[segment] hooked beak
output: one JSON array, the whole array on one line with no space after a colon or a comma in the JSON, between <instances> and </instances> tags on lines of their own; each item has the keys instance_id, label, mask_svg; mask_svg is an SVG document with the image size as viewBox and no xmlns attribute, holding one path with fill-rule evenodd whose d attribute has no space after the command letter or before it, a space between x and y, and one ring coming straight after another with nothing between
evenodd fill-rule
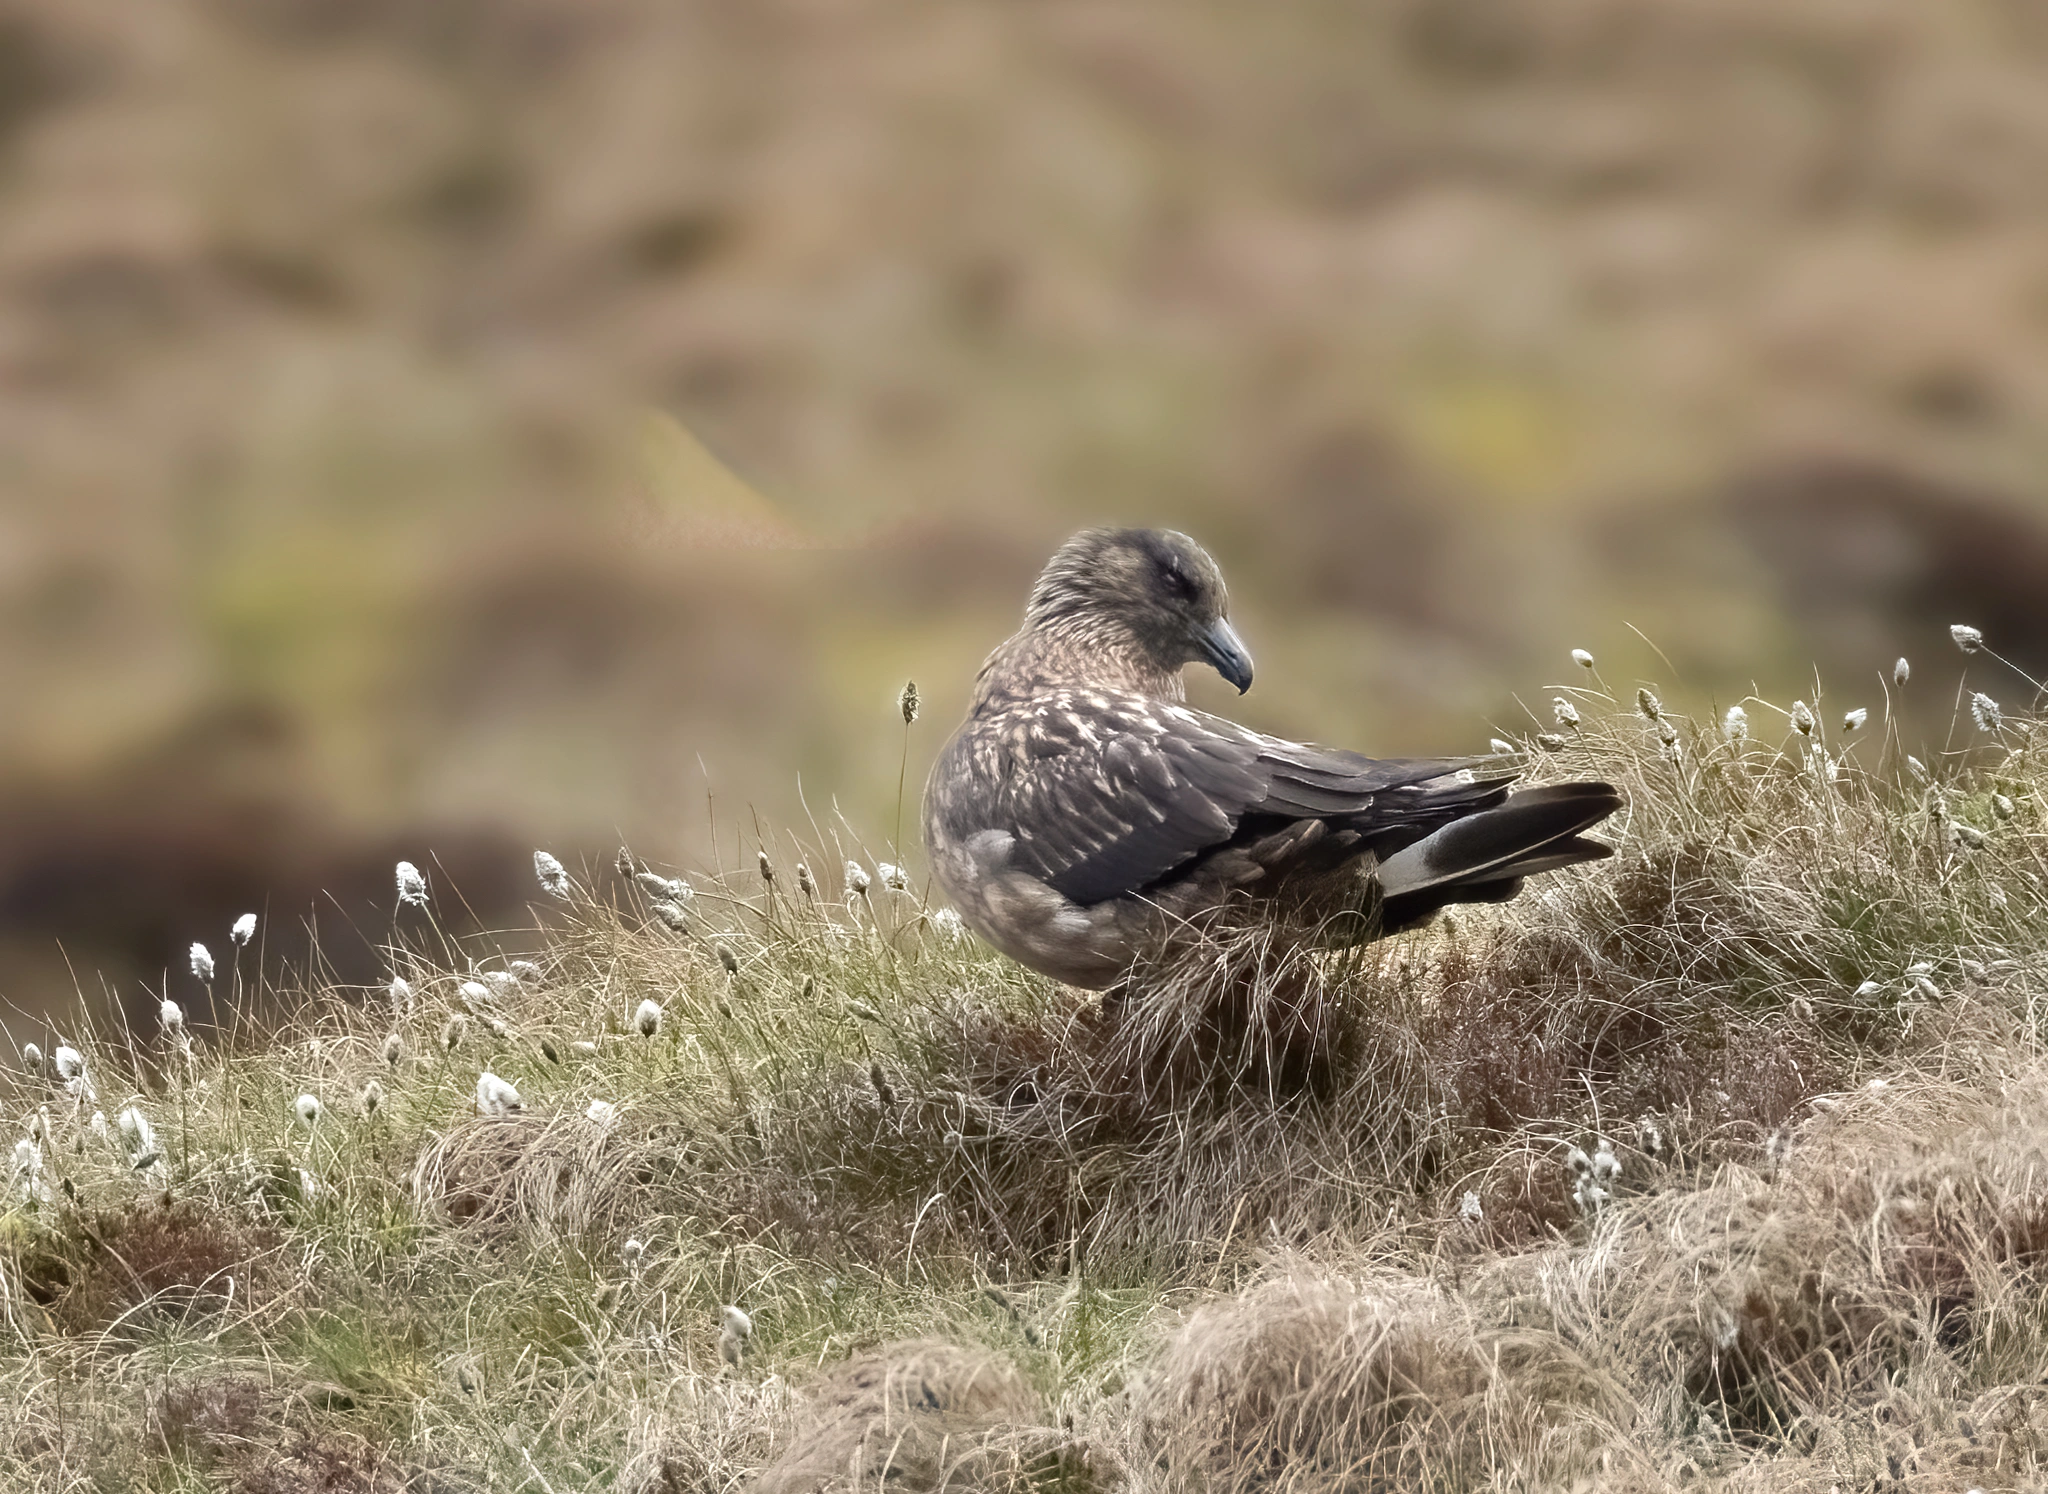
<instances>
[{"instance_id":1,"label":"hooked beak","mask_svg":"<svg viewBox=\"0 0 2048 1494\"><path fill-rule=\"evenodd\" d=\"M1253 662L1239 637L1226 619L1219 618L1198 636L1203 658L1212 665L1224 679L1236 687L1241 695L1249 690L1253 677Z\"/></svg>"}]
</instances>

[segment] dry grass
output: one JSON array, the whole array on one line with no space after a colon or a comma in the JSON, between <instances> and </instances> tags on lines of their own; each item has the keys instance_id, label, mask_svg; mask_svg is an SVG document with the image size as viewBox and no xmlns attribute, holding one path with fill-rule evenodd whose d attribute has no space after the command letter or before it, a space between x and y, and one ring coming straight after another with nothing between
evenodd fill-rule
<instances>
[{"instance_id":1,"label":"dry grass","mask_svg":"<svg viewBox=\"0 0 2048 1494\"><path fill-rule=\"evenodd\" d=\"M1531 746L1536 773L1614 780L1630 800L1615 859L1361 951L1219 941L1212 961L1110 1003L1053 987L949 933L912 891L745 873L650 889L639 862L578 872L532 967L443 938L432 911L400 910L387 956L413 993L312 990L271 1028L198 1029L189 1067L163 1034L73 1034L94 1090L17 1068L8 1101L40 1149L0 1215L8 1488L1080 1489L1349 1491L1380 1488L2030 1486L2048 1459L2048 1324L2038 1311L2048 1240L2042 801L2033 723L2019 720L1928 779L1889 743L1758 745L1613 703L1589 680L1576 735ZM155 1124L150 1156L92 1121L133 1098ZM773 865L839 866L842 848L770 842ZM481 1071L518 1087L516 1113L478 1114Z\"/></svg>"}]
</instances>

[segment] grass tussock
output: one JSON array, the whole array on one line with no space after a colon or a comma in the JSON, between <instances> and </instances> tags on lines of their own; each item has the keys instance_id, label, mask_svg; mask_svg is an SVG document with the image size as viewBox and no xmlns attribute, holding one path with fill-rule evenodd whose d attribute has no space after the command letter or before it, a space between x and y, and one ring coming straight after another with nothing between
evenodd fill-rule
<instances>
[{"instance_id":1,"label":"grass tussock","mask_svg":"<svg viewBox=\"0 0 2048 1494\"><path fill-rule=\"evenodd\" d=\"M1987 714L1969 749L1929 771L1879 734L1847 746L1792 710L1780 745L1608 694L1589 670L1568 730L1524 744L1533 777L1604 777L1627 795L1614 859L1353 950L1230 929L1170 978L1106 1001L1053 986L980 949L894 869L812 843L766 840L735 874L677 878L630 855L595 870L539 862L544 913L527 950L445 939L424 883L394 910L388 987L265 993L216 1026L46 1034L4 1082L18 1129L0 1224L0 1487L463 1490L1274 1489L2029 1487L2048 1474L2048 1208L2044 775L2032 720Z\"/></svg>"}]
</instances>

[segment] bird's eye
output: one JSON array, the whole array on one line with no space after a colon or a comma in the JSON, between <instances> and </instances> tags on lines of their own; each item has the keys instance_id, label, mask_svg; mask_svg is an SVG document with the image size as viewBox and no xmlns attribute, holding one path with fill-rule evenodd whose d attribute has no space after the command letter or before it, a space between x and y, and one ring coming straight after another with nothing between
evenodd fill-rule
<instances>
[{"instance_id":1,"label":"bird's eye","mask_svg":"<svg viewBox=\"0 0 2048 1494\"><path fill-rule=\"evenodd\" d=\"M1193 580L1179 565L1170 565L1165 568L1164 577L1166 587L1169 593L1179 600L1192 600L1195 595L1196 588Z\"/></svg>"}]
</instances>

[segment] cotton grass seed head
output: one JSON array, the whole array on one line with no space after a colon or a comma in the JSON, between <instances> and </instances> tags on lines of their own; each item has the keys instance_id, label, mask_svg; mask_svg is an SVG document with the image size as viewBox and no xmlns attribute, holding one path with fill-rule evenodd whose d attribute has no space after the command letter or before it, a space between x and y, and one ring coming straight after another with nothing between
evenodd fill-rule
<instances>
[{"instance_id":1,"label":"cotton grass seed head","mask_svg":"<svg viewBox=\"0 0 2048 1494\"><path fill-rule=\"evenodd\" d=\"M1983 644L1983 635L1981 630L1971 626L1960 624L1953 624L1949 630L1952 640L1959 650L1966 654L1973 654L1981 649Z\"/></svg>"},{"instance_id":2,"label":"cotton grass seed head","mask_svg":"<svg viewBox=\"0 0 2048 1494\"><path fill-rule=\"evenodd\" d=\"M508 1081L488 1071L484 1071L479 1076L475 1089L476 1105L479 1114L486 1117L507 1115L523 1110L523 1101L517 1089Z\"/></svg>"},{"instance_id":3,"label":"cotton grass seed head","mask_svg":"<svg viewBox=\"0 0 2048 1494\"><path fill-rule=\"evenodd\" d=\"M542 889L549 894L563 900L570 899L572 892L571 882L562 863L553 855L543 850L535 850L533 857L535 875Z\"/></svg>"},{"instance_id":4,"label":"cotton grass seed head","mask_svg":"<svg viewBox=\"0 0 2048 1494\"><path fill-rule=\"evenodd\" d=\"M1517 751L1514 744L1498 737L1490 738L1490 751L1496 755L1512 755Z\"/></svg>"},{"instance_id":5,"label":"cotton grass seed head","mask_svg":"<svg viewBox=\"0 0 2048 1494\"><path fill-rule=\"evenodd\" d=\"M413 863L401 860L397 863L395 877L398 900L401 906L426 907L429 901L428 886L425 878Z\"/></svg>"},{"instance_id":6,"label":"cotton grass seed head","mask_svg":"<svg viewBox=\"0 0 2048 1494\"><path fill-rule=\"evenodd\" d=\"M905 891L908 886L907 872L900 866L886 862L879 862L876 869L886 888L892 891Z\"/></svg>"},{"instance_id":7,"label":"cotton grass seed head","mask_svg":"<svg viewBox=\"0 0 2048 1494\"><path fill-rule=\"evenodd\" d=\"M642 1036L651 1039L659 1033L663 1018L663 1009L660 1003L650 998L642 1000L634 1011L633 1028Z\"/></svg>"},{"instance_id":8,"label":"cotton grass seed head","mask_svg":"<svg viewBox=\"0 0 2048 1494\"><path fill-rule=\"evenodd\" d=\"M252 940L256 931L258 919L254 912L241 914L232 924L230 932L231 941L238 946L247 946Z\"/></svg>"},{"instance_id":9,"label":"cotton grass seed head","mask_svg":"<svg viewBox=\"0 0 2048 1494\"><path fill-rule=\"evenodd\" d=\"M461 982L458 988L458 998L466 1009L473 1013L478 1011L491 1001L491 992L484 984L474 979Z\"/></svg>"},{"instance_id":10,"label":"cotton grass seed head","mask_svg":"<svg viewBox=\"0 0 2048 1494\"><path fill-rule=\"evenodd\" d=\"M1892 675L1894 686L1902 688L1909 682L1911 675L1911 667L1908 659L1902 656L1897 659L1893 668Z\"/></svg>"},{"instance_id":11,"label":"cotton grass seed head","mask_svg":"<svg viewBox=\"0 0 2048 1494\"><path fill-rule=\"evenodd\" d=\"M616 1125L618 1113L616 1105L603 1099L592 1099L586 1108L585 1118L601 1131L610 1132Z\"/></svg>"},{"instance_id":12,"label":"cotton grass seed head","mask_svg":"<svg viewBox=\"0 0 2048 1494\"><path fill-rule=\"evenodd\" d=\"M844 870L844 880L847 891L850 895L867 896L871 885L871 880L866 870L853 860L847 860Z\"/></svg>"},{"instance_id":13,"label":"cotton grass seed head","mask_svg":"<svg viewBox=\"0 0 2048 1494\"><path fill-rule=\"evenodd\" d=\"M404 1043L399 1033L393 1030L384 1040L381 1051L383 1060L386 1065L395 1067L402 1059L404 1051Z\"/></svg>"},{"instance_id":14,"label":"cotton grass seed head","mask_svg":"<svg viewBox=\"0 0 2048 1494\"><path fill-rule=\"evenodd\" d=\"M651 897L679 902L686 902L695 894L689 885L680 879L666 878L652 872L639 872L634 877L635 883Z\"/></svg>"},{"instance_id":15,"label":"cotton grass seed head","mask_svg":"<svg viewBox=\"0 0 2048 1494\"><path fill-rule=\"evenodd\" d=\"M85 1072L85 1060L79 1051L68 1045L60 1045L54 1050L53 1061L57 1076L62 1080L70 1081L82 1078Z\"/></svg>"},{"instance_id":16,"label":"cotton grass seed head","mask_svg":"<svg viewBox=\"0 0 2048 1494\"><path fill-rule=\"evenodd\" d=\"M1848 711L1843 718L1844 731L1853 732L1861 730L1868 722L1868 709L1859 707Z\"/></svg>"},{"instance_id":17,"label":"cotton grass seed head","mask_svg":"<svg viewBox=\"0 0 2048 1494\"><path fill-rule=\"evenodd\" d=\"M116 1119L116 1127L124 1143L133 1154L145 1154L156 1150L156 1139L152 1124L138 1107L130 1105L119 1112Z\"/></svg>"},{"instance_id":18,"label":"cotton grass seed head","mask_svg":"<svg viewBox=\"0 0 2048 1494\"><path fill-rule=\"evenodd\" d=\"M213 957L203 943L194 942L190 947L189 956L192 973L203 982L211 982L214 977L216 967Z\"/></svg>"},{"instance_id":19,"label":"cotton grass seed head","mask_svg":"<svg viewBox=\"0 0 2048 1494\"><path fill-rule=\"evenodd\" d=\"M468 1022L466 1017L459 1012L452 1015L440 1032L440 1043L444 1051L453 1052L459 1047L467 1034Z\"/></svg>"},{"instance_id":20,"label":"cotton grass seed head","mask_svg":"<svg viewBox=\"0 0 2048 1494\"><path fill-rule=\"evenodd\" d=\"M1987 841L1984 833L1974 827L1957 822L1953 827L1956 841L1966 849L1973 850L1981 849Z\"/></svg>"},{"instance_id":21,"label":"cotton grass seed head","mask_svg":"<svg viewBox=\"0 0 2048 1494\"><path fill-rule=\"evenodd\" d=\"M1483 1205L1480 1195L1475 1191L1468 1190L1461 1197L1459 1209L1460 1217L1469 1222L1477 1223L1483 1219Z\"/></svg>"},{"instance_id":22,"label":"cotton grass seed head","mask_svg":"<svg viewBox=\"0 0 2048 1494\"><path fill-rule=\"evenodd\" d=\"M689 928L688 915L679 903L671 901L662 901L653 905L652 910L656 917L665 927L678 934L687 933Z\"/></svg>"},{"instance_id":23,"label":"cotton grass seed head","mask_svg":"<svg viewBox=\"0 0 2048 1494\"><path fill-rule=\"evenodd\" d=\"M1539 733L1534 739L1538 746L1547 752L1559 752L1569 745L1568 740L1564 736L1553 733Z\"/></svg>"},{"instance_id":24,"label":"cotton grass seed head","mask_svg":"<svg viewBox=\"0 0 2048 1494\"><path fill-rule=\"evenodd\" d=\"M1747 713L1742 706L1730 706L1724 715L1722 725L1722 734L1728 742L1740 742L1748 738L1749 730Z\"/></svg>"},{"instance_id":25,"label":"cotton grass seed head","mask_svg":"<svg viewBox=\"0 0 2048 1494\"><path fill-rule=\"evenodd\" d=\"M1647 719L1654 722L1661 720L1663 713L1661 703L1653 692L1646 687L1639 687L1637 694L1637 704L1639 712Z\"/></svg>"},{"instance_id":26,"label":"cotton grass seed head","mask_svg":"<svg viewBox=\"0 0 2048 1494\"><path fill-rule=\"evenodd\" d=\"M759 876L764 883L772 883L775 875L772 863L765 849L757 849L757 868Z\"/></svg>"},{"instance_id":27,"label":"cotton grass seed head","mask_svg":"<svg viewBox=\"0 0 2048 1494\"><path fill-rule=\"evenodd\" d=\"M401 977L393 977L387 989L388 997L394 1009L400 1012L408 1011L412 1005L413 992L410 983Z\"/></svg>"},{"instance_id":28,"label":"cotton grass seed head","mask_svg":"<svg viewBox=\"0 0 2048 1494\"><path fill-rule=\"evenodd\" d=\"M2009 821L2014 817L2016 810L2015 802L2008 796L2002 793L1993 793L1991 802L1995 816L2002 821Z\"/></svg>"},{"instance_id":29,"label":"cotton grass seed head","mask_svg":"<svg viewBox=\"0 0 2048 1494\"><path fill-rule=\"evenodd\" d=\"M44 1065L44 1053L35 1042L28 1042L21 1048L21 1057L24 1068L31 1073L40 1073Z\"/></svg>"},{"instance_id":30,"label":"cotton grass seed head","mask_svg":"<svg viewBox=\"0 0 2048 1494\"><path fill-rule=\"evenodd\" d=\"M314 1127L321 1117L323 1108L318 1098L309 1092L302 1092L297 1098L294 1104L294 1112L300 1124L310 1130Z\"/></svg>"},{"instance_id":31,"label":"cotton grass seed head","mask_svg":"<svg viewBox=\"0 0 2048 1494\"><path fill-rule=\"evenodd\" d=\"M1581 717L1575 706L1566 697L1554 697L1553 712L1555 724L1562 729L1577 730L1581 723Z\"/></svg>"},{"instance_id":32,"label":"cotton grass seed head","mask_svg":"<svg viewBox=\"0 0 2048 1494\"><path fill-rule=\"evenodd\" d=\"M185 1018L183 1010L175 1000L166 999L160 1003L159 1016L161 1025L167 1032L176 1033L183 1029Z\"/></svg>"},{"instance_id":33,"label":"cotton grass seed head","mask_svg":"<svg viewBox=\"0 0 2048 1494\"><path fill-rule=\"evenodd\" d=\"M366 1081L359 1093L358 1099L359 1107L365 1117L373 1117L382 1106L385 1099L385 1089L375 1077Z\"/></svg>"},{"instance_id":34,"label":"cotton grass seed head","mask_svg":"<svg viewBox=\"0 0 2048 1494\"><path fill-rule=\"evenodd\" d=\"M1595 657L1587 650L1576 648L1570 651L1572 660L1581 667L1590 671L1595 667Z\"/></svg>"},{"instance_id":35,"label":"cotton grass seed head","mask_svg":"<svg viewBox=\"0 0 2048 1494\"><path fill-rule=\"evenodd\" d=\"M1810 706L1804 700L1795 700L1790 713L1790 724L1804 736L1811 736L1815 728L1816 719Z\"/></svg>"},{"instance_id":36,"label":"cotton grass seed head","mask_svg":"<svg viewBox=\"0 0 2048 1494\"><path fill-rule=\"evenodd\" d=\"M1971 716L1978 730L1989 733L1998 732L2003 726L2002 712L1997 702L1986 694L1978 692L1972 694L1970 704Z\"/></svg>"},{"instance_id":37,"label":"cotton grass seed head","mask_svg":"<svg viewBox=\"0 0 2048 1494\"><path fill-rule=\"evenodd\" d=\"M930 916L930 924L933 930L949 943L957 943L965 938L966 932L963 919L956 909L948 907L935 910Z\"/></svg>"},{"instance_id":38,"label":"cotton grass seed head","mask_svg":"<svg viewBox=\"0 0 2048 1494\"><path fill-rule=\"evenodd\" d=\"M815 895L815 883L806 862L800 860L795 866L795 879L800 892L807 898Z\"/></svg>"},{"instance_id":39,"label":"cotton grass seed head","mask_svg":"<svg viewBox=\"0 0 2048 1494\"><path fill-rule=\"evenodd\" d=\"M544 976L542 968L532 960L516 959L509 962L507 968L509 974L520 983L531 986L536 986L542 983Z\"/></svg>"},{"instance_id":40,"label":"cotton grass seed head","mask_svg":"<svg viewBox=\"0 0 2048 1494\"><path fill-rule=\"evenodd\" d=\"M906 681L899 698L899 706L903 721L906 726L913 724L917 720L920 710L920 699L918 689L914 681Z\"/></svg>"}]
</instances>

